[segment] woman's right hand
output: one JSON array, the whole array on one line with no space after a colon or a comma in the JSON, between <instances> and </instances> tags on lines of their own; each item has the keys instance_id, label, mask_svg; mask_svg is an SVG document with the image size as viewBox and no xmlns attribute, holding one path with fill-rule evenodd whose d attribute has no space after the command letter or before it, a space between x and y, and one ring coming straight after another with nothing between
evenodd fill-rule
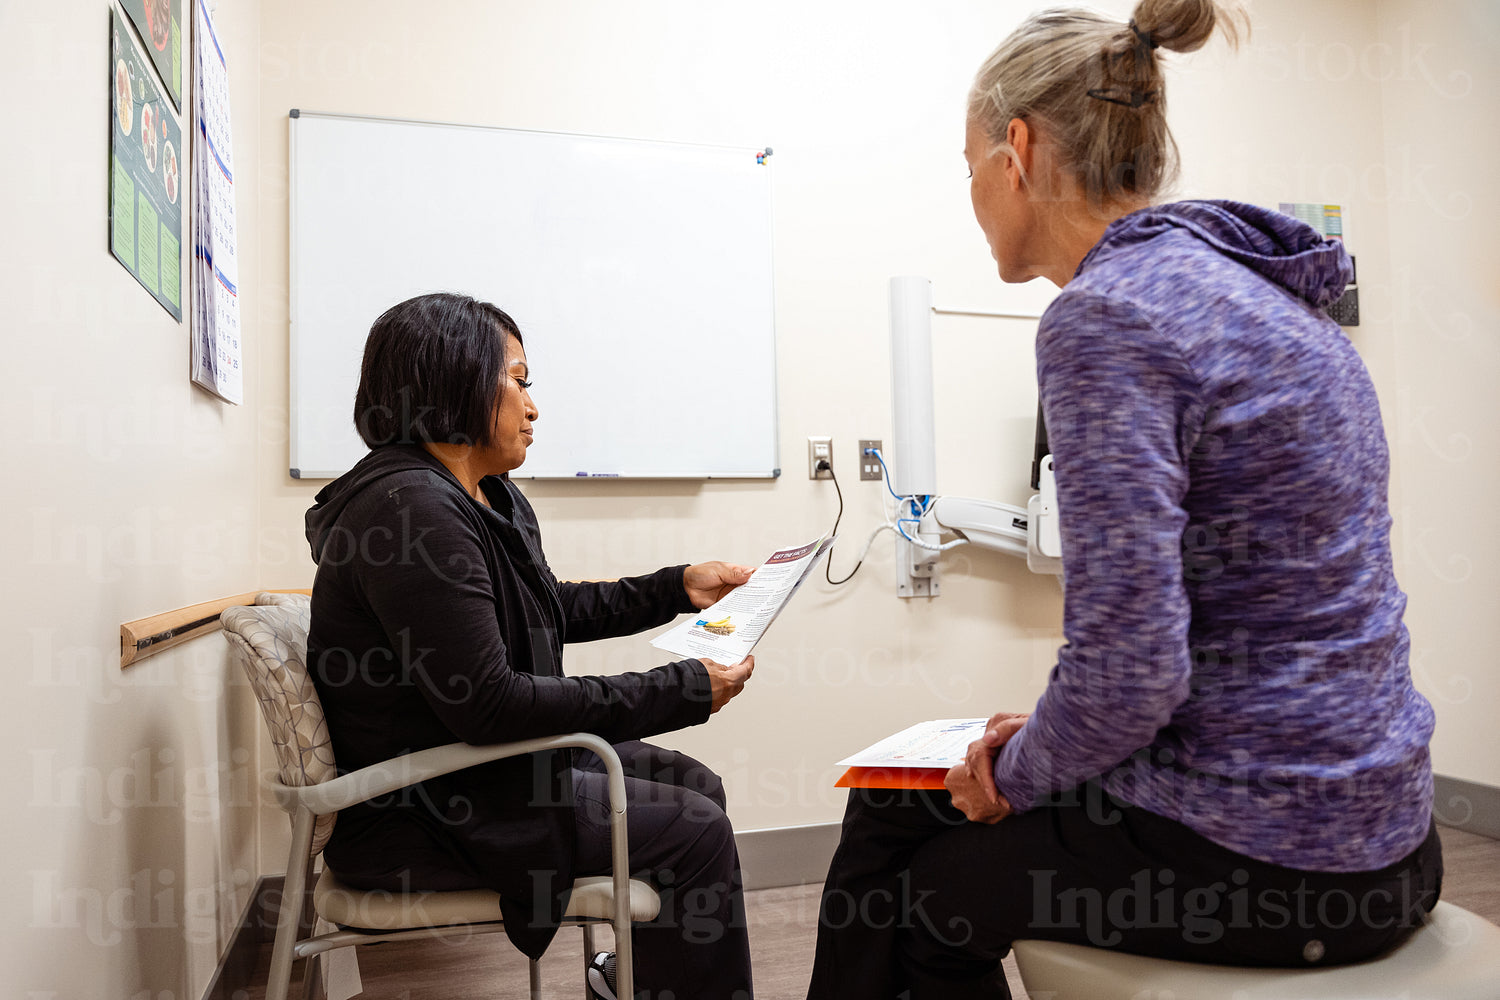
<instances>
[{"instance_id":1,"label":"woman's right hand","mask_svg":"<svg viewBox=\"0 0 1500 1000\"><path fill-rule=\"evenodd\" d=\"M711 714L716 713L742 690L754 670L754 658L752 654L738 664L727 666L706 658L699 658L707 669L710 677L712 701Z\"/></svg>"}]
</instances>

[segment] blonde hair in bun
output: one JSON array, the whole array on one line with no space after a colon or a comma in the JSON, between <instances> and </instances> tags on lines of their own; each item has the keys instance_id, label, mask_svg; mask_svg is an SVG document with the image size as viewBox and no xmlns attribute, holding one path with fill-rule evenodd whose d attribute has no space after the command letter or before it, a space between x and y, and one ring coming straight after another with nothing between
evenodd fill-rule
<instances>
[{"instance_id":1,"label":"blonde hair in bun","mask_svg":"<svg viewBox=\"0 0 1500 1000\"><path fill-rule=\"evenodd\" d=\"M968 117L994 144L991 154L1014 155L1005 139L1009 122L1017 117L1046 134L1062 154L1062 165L1078 182L1092 204L1153 199L1178 176L1178 151L1167 125L1164 74L1157 48L1186 53L1202 48L1217 30L1234 46L1249 29L1248 21L1236 0L1140 0L1128 24L1082 8L1046 10L1029 16L986 60L977 74L968 100Z\"/></svg>"}]
</instances>

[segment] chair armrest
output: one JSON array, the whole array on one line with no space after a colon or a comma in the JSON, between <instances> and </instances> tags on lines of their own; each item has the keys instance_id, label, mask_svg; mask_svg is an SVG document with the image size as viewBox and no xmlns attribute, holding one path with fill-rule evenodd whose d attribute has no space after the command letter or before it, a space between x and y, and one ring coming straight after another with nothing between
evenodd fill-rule
<instances>
[{"instance_id":1,"label":"chair armrest","mask_svg":"<svg viewBox=\"0 0 1500 1000\"><path fill-rule=\"evenodd\" d=\"M601 758L606 765L612 810L624 813L624 790L623 770L617 755L609 743L597 735L578 732L509 743L481 745L455 743L427 749L387 760L312 786L289 786L274 778L266 783L280 807L290 813L304 807L316 815L325 815L428 779L499 759L554 749L573 747L588 749Z\"/></svg>"},{"instance_id":2,"label":"chair armrest","mask_svg":"<svg viewBox=\"0 0 1500 1000\"><path fill-rule=\"evenodd\" d=\"M288 871L289 885L305 877L315 815L324 815L437 776L498 759L554 749L574 747L592 750L605 764L609 790L611 866L613 893L611 922L621 946L617 952L617 974L621 983L634 984L633 954L630 945L630 873L624 771L614 747L597 735L578 732L517 742L480 746L458 743L427 749L385 761L313 786L293 787L274 779L266 782L281 808L293 815L293 864ZM278 941L293 923L284 922L278 929ZM297 867L298 845L301 849L301 867Z\"/></svg>"}]
</instances>

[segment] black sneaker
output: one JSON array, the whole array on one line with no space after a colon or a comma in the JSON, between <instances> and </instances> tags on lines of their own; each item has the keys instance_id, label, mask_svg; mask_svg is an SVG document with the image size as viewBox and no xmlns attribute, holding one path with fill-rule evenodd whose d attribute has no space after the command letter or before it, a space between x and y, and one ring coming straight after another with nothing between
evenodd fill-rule
<instances>
[{"instance_id":1,"label":"black sneaker","mask_svg":"<svg viewBox=\"0 0 1500 1000\"><path fill-rule=\"evenodd\" d=\"M616 989L616 961L614 952L600 952L595 954L587 971L587 983L593 1000L618 1000Z\"/></svg>"}]
</instances>

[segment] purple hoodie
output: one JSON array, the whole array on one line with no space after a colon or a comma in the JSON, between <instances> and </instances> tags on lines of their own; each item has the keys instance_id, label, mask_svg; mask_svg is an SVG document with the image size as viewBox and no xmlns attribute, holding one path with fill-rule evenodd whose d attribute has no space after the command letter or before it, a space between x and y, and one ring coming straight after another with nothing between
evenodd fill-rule
<instances>
[{"instance_id":1,"label":"purple hoodie","mask_svg":"<svg viewBox=\"0 0 1500 1000\"><path fill-rule=\"evenodd\" d=\"M1352 344L1321 309L1339 296L1351 273L1345 250L1287 216L1231 202L1185 202L1139 210L1112 223L1042 319L1036 341L1040 393L1056 467L1065 571L1064 646L1032 718L996 759L996 784L1019 811L1095 775L1117 797L1179 822L1232 851L1287 867L1321 871L1370 871L1411 852L1428 832L1433 792L1428 748L1433 710L1411 684L1403 595L1394 579L1389 541L1388 454L1373 385Z\"/></svg>"}]
</instances>

